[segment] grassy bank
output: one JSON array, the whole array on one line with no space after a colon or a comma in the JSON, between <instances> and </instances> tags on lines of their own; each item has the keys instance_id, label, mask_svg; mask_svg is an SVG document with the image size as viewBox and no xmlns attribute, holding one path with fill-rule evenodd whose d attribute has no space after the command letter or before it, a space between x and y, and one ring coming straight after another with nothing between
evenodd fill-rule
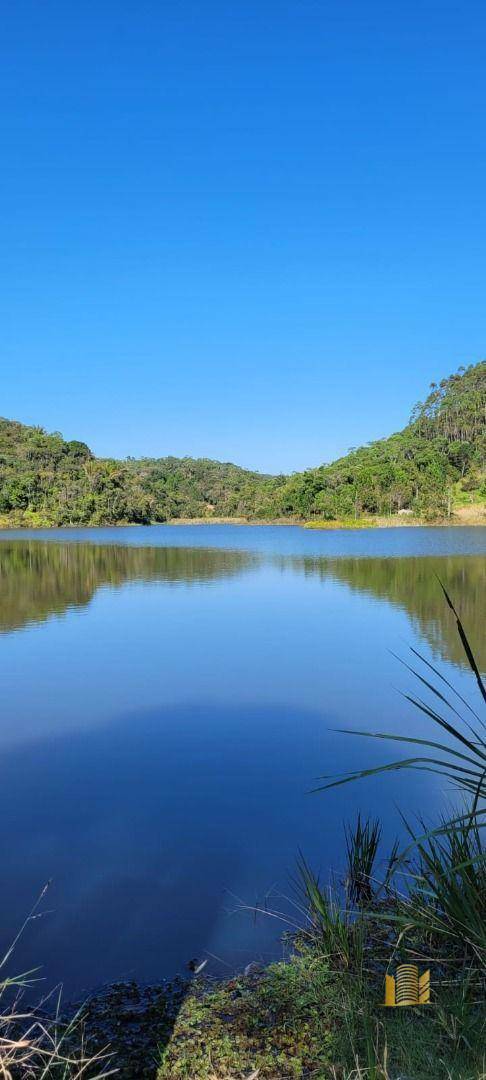
<instances>
[{"instance_id":1,"label":"grassy bank","mask_svg":"<svg viewBox=\"0 0 486 1080\"><path fill-rule=\"evenodd\" d=\"M309 925L295 943L295 952L288 961L274 964L261 973L238 977L221 984L196 983L183 1001L169 1042L162 1048L157 1080L306 1080L356 1080L361 1077L391 1080L406 1076L410 1080L477 1080L486 1077L486 1032L484 1002L484 969L464 936L459 949L452 933L446 941L432 924L438 909L433 904L428 927L392 887L380 899L372 895L369 906L343 907L341 898L321 889L315 879L309 883ZM426 1006L384 1009L384 976L400 962L416 962L432 969L432 1003ZM464 901L468 903L468 886L464 888ZM484 923L484 891L481 916ZM407 935L402 937L408 919Z\"/></svg>"},{"instance_id":2,"label":"grassy bank","mask_svg":"<svg viewBox=\"0 0 486 1080\"><path fill-rule=\"evenodd\" d=\"M317 519L307 520L295 517L282 517L271 519L244 517L185 517L173 518L163 522L152 522L151 525L183 526L216 525L251 526L297 526L313 530L343 530L378 529L403 527L440 526L444 527L457 526L486 526L486 504L482 503L455 507L450 516L435 516L427 518L410 515L398 515L349 518L330 520ZM123 520L103 525L82 525L78 523L55 525L43 514L31 513L0 515L0 530L45 529L56 529L87 528L92 529L140 527L140 523L128 520Z\"/></svg>"},{"instance_id":3,"label":"grassy bank","mask_svg":"<svg viewBox=\"0 0 486 1080\"><path fill-rule=\"evenodd\" d=\"M157 1075L160 1080L210 1080L214 1077L246 1077L254 1073L261 1077L300 1077L318 1069L326 1076L336 1056L337 1034L342 1003L340 989L325 960L309 951L287 962L271 965L263 973L238 977L216 986L202 982L194 986L182 1006L169 1044L162 1054L163 1062Z\"/></svg>"},{"instance_id":4,"label":"grassy bank","mask_svg":"<svg viewBox=\"0 0 486 1080\"><path fill-rule=\"evenodd\" d=\"M449 1011L426 1013L418 1009L386 1011L379 1002L383 995L381 980L360 980L354 972L338 971L318 949L310 948L288 961L270 966L262 976L242 976L212 988L207 984L195 985L181 1007L169 1044L164 1048L156 1080L257 1080L352 1080L359 1077L392 1079L405 1076L411 1080L454 1080L478 1080L486 1074L486 1063L483 1057L484 1033L479 1016L468 1047L455 1037L453 1029L457 1019L457 1003L452 998Z\"/></svg>"},{"instance_id":5,"label":"grassy bank","mask_svg":"<svg viewBox=\"0 0 486 1080\"><path fill-rule=\"evenodd\" d=\"M435 516L427 519L417 517L413 515L400 515L380 516L352 519L323 520L317 519L305 522L304 527L308 529L325 530L345 529L350 530L361 529L431 526L486 526L486 506L483 502L475 504L455 507L449 516Z\"/></svg>"}]
</instances>

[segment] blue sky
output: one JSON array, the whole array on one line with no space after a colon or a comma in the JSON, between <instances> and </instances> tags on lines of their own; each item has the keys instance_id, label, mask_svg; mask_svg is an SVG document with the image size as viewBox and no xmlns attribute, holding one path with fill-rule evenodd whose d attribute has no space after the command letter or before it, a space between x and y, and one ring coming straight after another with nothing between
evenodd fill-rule
<instances>
[{"instance_id":1,"label":"blue sky","mask_svg":"<svg viewBox=\"0 0 486 1080\"><path fill-rule=\"evenodd\" d=\"M16 0L2 11L1 117L2 165L1 236L2 414L86 440L98 455L205 455L271 471L289 471L329 460L350 447L400 428L430 382L486 355L486 150L485 9L483 3L318 0L90 0Z\"/></svg>"}]
</instances>

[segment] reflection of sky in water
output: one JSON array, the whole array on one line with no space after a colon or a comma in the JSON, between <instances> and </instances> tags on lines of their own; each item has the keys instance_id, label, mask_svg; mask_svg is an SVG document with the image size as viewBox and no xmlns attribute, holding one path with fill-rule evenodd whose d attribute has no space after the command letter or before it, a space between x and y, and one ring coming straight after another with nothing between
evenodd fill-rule
<instances>
[{"instance_id":1,"label":"reflection of sky in water","mask_svg":"<svg viewBox=\"0 0 486 1080\"><path fill-rule=\"evenodd\" d=\"M378 812L387 804L386 827L391 836L399 821L390 801L433 810L443 796L431 777L395 776L317 796L307 794L316 775L364 765L396 754L381 744L333 734L331 728L350 727L424 734L424 723L393 687L409 688L410 680L388 650L404 654L408 644L418 645L429 659L433 655L412 608L400 599L395 567L391 600L386 595L386 564L374 565L374 589L365 589L361 564L343 575L321 575L302 565L297 537L316 536L299 530L258 528L261 556L231 567L226 554L221 576L210 556L203 575L193 558L186 582L180 569L177 587L151 573L109 588L92 567L92 600L64 614L1 637L3 778L0 805L9 847L2 852L5 885L1 907L5 942L47 877L56 879L47 906L55 912L31 927L21 960L31 961L32 938L50 981L61 977L77 988L130 973L146 978L172 974L188 957L210 950L231 966L274 949L279 927L265 921L253 928L250 918L235 913L236 896L250 903L274 886L277 894L287 890L298 846L326 869L341 856L341 823L357 807ZM400 530L408 551L417 532L435 540L437 555L458 533L457 548L476 548L483 530L440 530ZM465 559L462 574L475 576L468 612L473 618L480 561ZM466 672L450 664L443 665L460 690L472 691ZM119 541L139 530L111 530L109 539ZM76 564L69 566L65 588L71 587ZM230 528L230 544L247 531ZM443 602L431 616L440 623ZM174 544L174 529L162 530Z\"/></svg>"}]
</instances>

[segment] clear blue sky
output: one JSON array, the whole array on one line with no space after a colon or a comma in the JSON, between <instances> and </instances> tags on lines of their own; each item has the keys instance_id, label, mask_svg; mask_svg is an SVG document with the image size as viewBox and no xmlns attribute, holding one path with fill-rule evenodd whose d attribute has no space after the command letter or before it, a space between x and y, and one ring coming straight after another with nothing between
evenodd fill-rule
<instances>
[{"instance_id":1,"label":"clear blue sky","mask_svg":"<svg viewBox=\"0 0 486 1080\"><path fill-rule=\"evenodd\" d=\"M2 367L0 413L86 440L98 455L205 455L271 471L288 471L329 460L348 448L401 427L430 382L486 354L486 10L483 3L371 0L17 0L3 6L1 63L2 223L1 301Z\"/></svg>"}]
</instances>

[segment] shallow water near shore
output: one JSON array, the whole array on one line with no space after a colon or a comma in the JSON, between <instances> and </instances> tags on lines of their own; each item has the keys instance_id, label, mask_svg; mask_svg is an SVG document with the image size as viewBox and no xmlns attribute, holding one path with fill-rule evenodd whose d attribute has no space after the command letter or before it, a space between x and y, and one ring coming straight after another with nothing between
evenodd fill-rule
<instances>
[{"instance_id":1,"label":"shallow water near shore","mask_svg":"<svg viewBox=\"0 0 486 1080\"><path fill-rule=\"evenodd\" d=\"M292 876L299 847L324 876L343 864L342 823L356 812L383 814L387 842L402 828L398 808L433 816L449 797L439 779L423 774L395 774L321 794L310 794L317 777L387 760L397 755L383 744L338 733L339 727L426 735L426 724L398 692L411 689L411 678L391 653L405 657L412 644L474 702L475 693L437 577L454 597L483 669L486 665L484 634L486 529L461 527L315 532L289 526L202 525L0 532L0 663L2 676L1 785L2 851L1 945L7 948L46 880L53 879L41 906L42 917L30 923L12 961L18 971L40 964L48 986L62 980L68 996L122 977L151 981L183 971L189 958L208 958L208 970L224 975L254 959L266 961L281 954L282 921L250 911L254 904L283 912L290 921L298 920Z\"/></svg>"}]
</instances>

